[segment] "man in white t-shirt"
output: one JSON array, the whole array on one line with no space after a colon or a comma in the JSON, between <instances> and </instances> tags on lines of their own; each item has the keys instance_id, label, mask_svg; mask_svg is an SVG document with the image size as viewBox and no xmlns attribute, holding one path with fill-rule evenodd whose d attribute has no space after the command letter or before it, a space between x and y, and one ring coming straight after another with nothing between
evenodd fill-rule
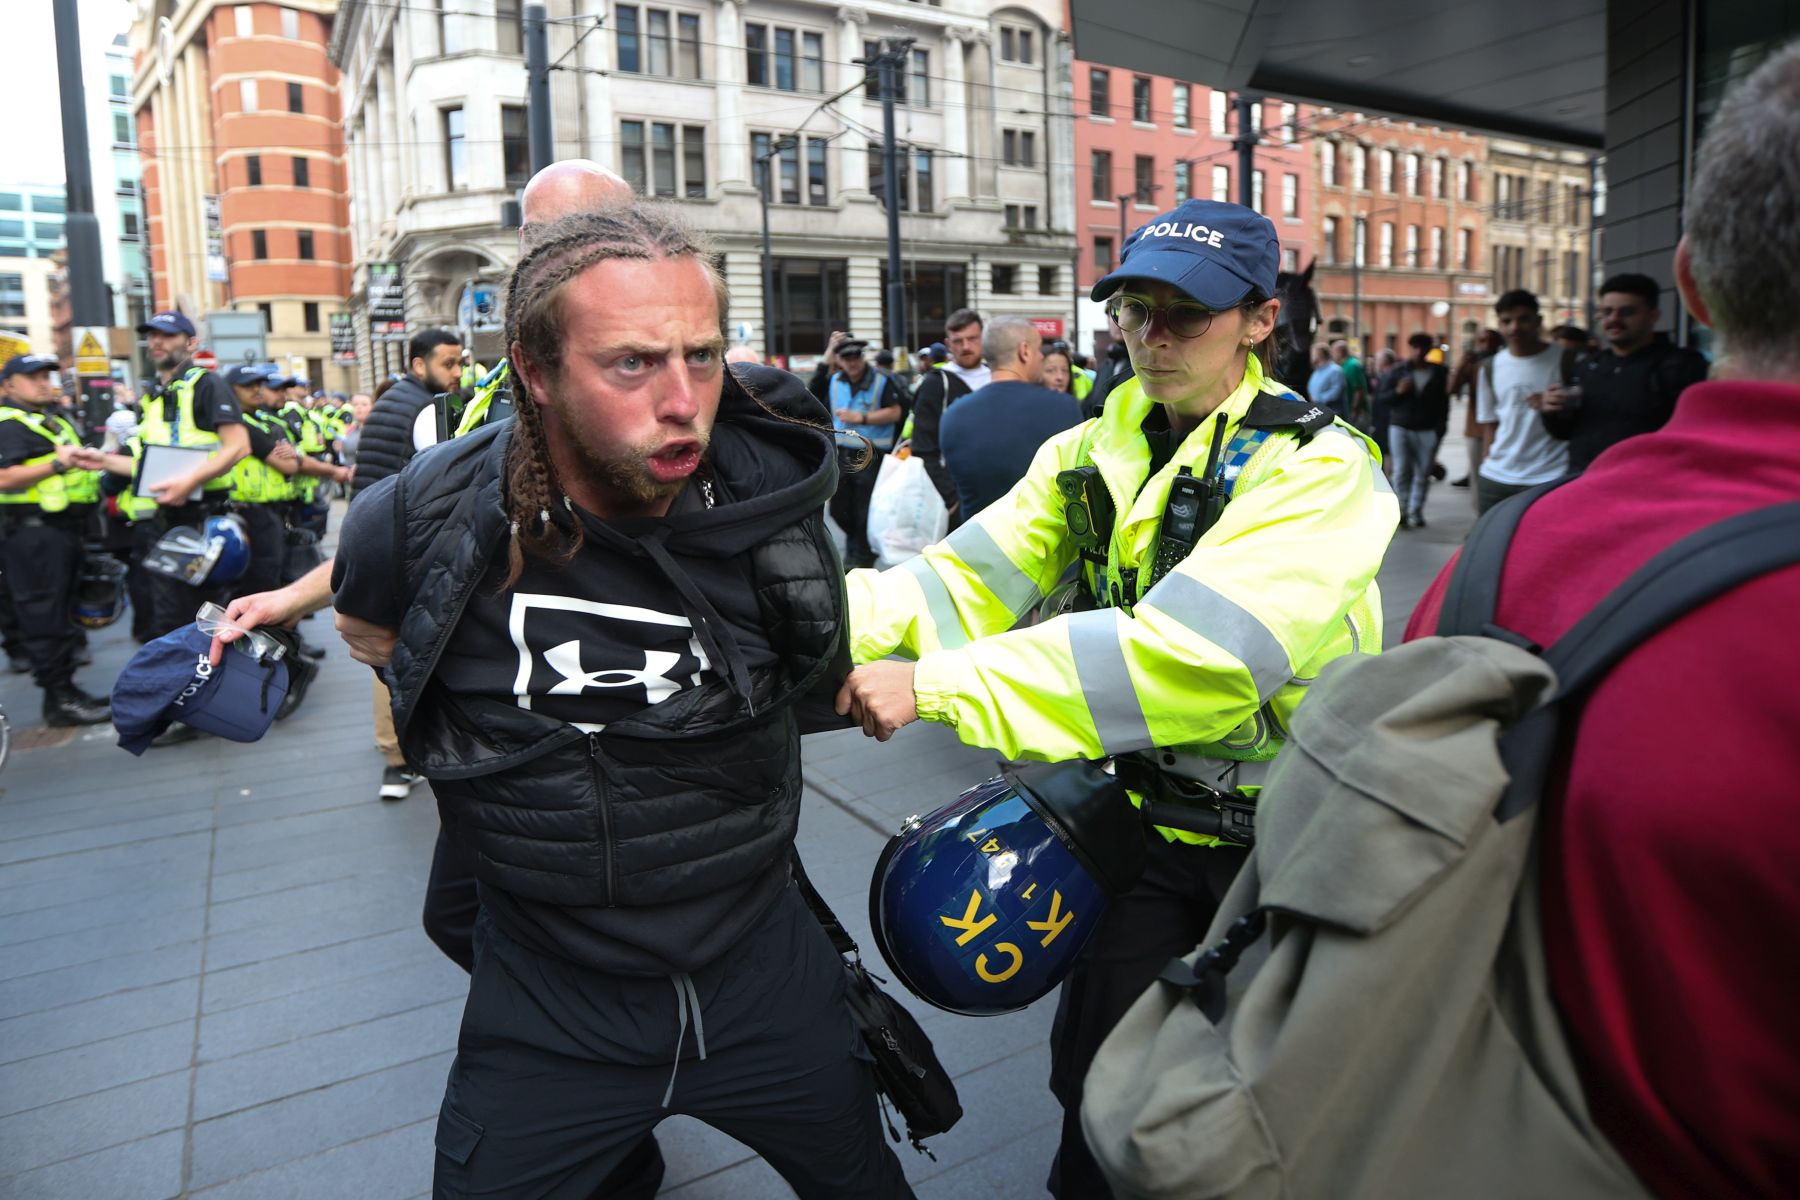
<instances>
[{"instance_id":1,"label":"man in white t-shirt","mask_svg":"<svg viewBox=\"0 0 1800 1200\"><path fill-rule=\"evenodd\" d=\"M1549 386L1560 381L1562 349L1543 340L1539 302L1533 293L1517 288L1502 295L1495 306L1505 348L1482 365L1477 381L1477 422L1488 430L1489 444L1476 477L1476 510L1483 513L1507 497L1568 474L1568 444L1548 434L1536 410L1536 401Z\"/></svg>"}]
</instances>

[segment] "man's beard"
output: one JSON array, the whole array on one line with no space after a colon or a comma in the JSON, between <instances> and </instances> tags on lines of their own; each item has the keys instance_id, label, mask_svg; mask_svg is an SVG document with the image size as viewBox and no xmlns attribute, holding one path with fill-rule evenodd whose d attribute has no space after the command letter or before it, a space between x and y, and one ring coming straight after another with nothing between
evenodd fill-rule
<instances>
[{"instance_id":1,"label":"man's beard","mask_svg":"<svg viewBox=\"0 0 1800 1200\"><path fill-rule=\"evenodd\" d=\"M666 439L658 437L631 447L620 453L608 454L596 450L585 441L581 426L559 403L557 407L560 423L567 437L569 448L584 474L601 481L613 491L634 505L647 506L676 495L687 482L687 478L669 481L658 480L649 470L647 460ZM710 430L695 428L685 433L699 441L703 460L710 443Z\"/></svg>"},{"instance_id":2,"label":"man's beard","mask_svg":"<svg viewBox=\"0 0 1800 1200\"><path fill-rule=\"evenodd\" d=\"M180 365L184 357L181 352L172 352L167 355L153 360L154 366L159 370L172 370Z\"/></svg>"}]
</instances>

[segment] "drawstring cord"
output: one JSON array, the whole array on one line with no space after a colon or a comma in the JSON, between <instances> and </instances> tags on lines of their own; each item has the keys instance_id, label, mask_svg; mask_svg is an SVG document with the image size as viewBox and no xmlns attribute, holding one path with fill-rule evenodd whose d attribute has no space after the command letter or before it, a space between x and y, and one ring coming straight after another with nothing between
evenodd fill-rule
<instances>
[{"instance_id":1,"label":"drawstring cord","mask_svg":"<svg viewBox=\"0 0 1800 1200\"><path fill-rule=\"evenodd\" d=\"M678 1034L670 1078L661 1106L665 1111L670 1108L679 1067L681 1048L684 1043L691 1009L698 1050L698 1057L702 1062L707 1059L701 1005L690 975L686 973L669 976L677 994Z\"/></svg>"}]
</instances>

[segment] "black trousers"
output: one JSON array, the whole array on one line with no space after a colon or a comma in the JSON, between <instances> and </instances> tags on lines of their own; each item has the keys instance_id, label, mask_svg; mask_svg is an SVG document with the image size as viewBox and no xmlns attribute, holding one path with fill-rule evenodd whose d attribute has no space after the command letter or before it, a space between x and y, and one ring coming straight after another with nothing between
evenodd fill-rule
<instances>
[{"instance_id":1,"label":"black trousers","mask_svg":"<svg viewBox=\"0 0 1800 1200\"><path fill-rule=\"evenodd\" d=\"M691 1115L743 1142L765 1158L805 1200L882 1200L913 1195L882 1132L873 1079L845 1004L843 964L791 885L759 926L721 959L690 975L643 977L616 976L531 953L504 935L484 912L477 922L475 969L437 1131L434 1197L562 1198L625 1194L602 1188L628 1158L645 1153L643 1142L661 1119L675 1113Z\"/></svg>"},{"instance_id":2,"label":"black trousers","mask_svg":"<svg viewBox=\"0 0 1800 1200\"><path fill-rule=\"evenodd\" d=\"M162 632L156 628L152 574L142 566L144 557L154 545L160 532L157 521L141 519L130 526L131 557L127 578L127 589L130 600L133 638L141 642L151 640Z\"/></svg>"},{"instance_id":3,"label":"black trousers","mask_svg":"<svg viewBox=\"0 0 1800 1200\"><path fill-rule=\"evenodd\" d=\"M83 542L75 522L37 516L34 508L31 516L6 515L7 527L0 548L0 570L17 626L18 647L31 665L35 684L44 689L66 683L73 677L75 652L80 642L80 631L71 618L71 604L83 557Z\"/></svg>"},{"instance_id":4,"label":"black trousers","mask_svg":"<svg viewBox=\"0 0 1800 1200\"><path fill-rule=\"evenodd\" d=\"M152 637L159 637L194 621L198 607L207 602L223 605L231 593L231 585L196 587L162 574L148 573L152 615L150 630ZM159 510L156 521L157 535L178 524L202 530L207 517L214 514L209 507L190 503L180 508Z\"/></svg>"},{"instance_id":5,"label":"black trousers","mask_svg":"<svg viewBox=\"0 0 1800 1200\"><path fill-rule=\"evenodd\" d=\"M869 541L867 529L870 501L884 452L878 449L872 451L866 464L858 470L855 465L860 451L839 449L840 470L837 488L829 504L830 515L846 536L845 565L852 568L873 566L876 557Z\"/></svg>"},{"instance_id":6,"label":"black trousers","mask_svg":"<svg viewBox=\"0 0 1800 1200\"><path fill-rule=\"evenodd\" d=\"M1143 877L1132 890L1112 902L1061 991L1051 1039L1051 1090L1065 1110L1061 1142L1046 1185L1057 1200L1109 1200L1112 1194L1085 1141L1079 1116L1084 1080L1101 1043L1171 959L1189 953L1201 942L1227 888L1246 859L1247 849L1170 843L1153 834L1149 840L1149 861Z\"/></svg>"},{"instance_id":7,"label":"black trousers","mask_svg":"<svg viewBox=\"0 0 1800 1200\"><path fill-rule=\"evenodd\" d=\"M467 972L474 969L474 927L481 907L471 854L449 836L448 829L440 828L433 856L422 915L422 923L429 939L448 957Z\"/></svg>"},{"instance_id":8,"label":"black trousers","mask_svg":"<svg viewBox=\"0 0 1800 1200\"><path fill-rule=\"evenodd\" d=\"M233 596L243 596L269 591L282 586L286 548L285 544L286 526L281 507L269 504L246 504L236 510L245 523L249 535L251 552L250 563L245 573L230 589Z\"/></svg>"}]
</instances>

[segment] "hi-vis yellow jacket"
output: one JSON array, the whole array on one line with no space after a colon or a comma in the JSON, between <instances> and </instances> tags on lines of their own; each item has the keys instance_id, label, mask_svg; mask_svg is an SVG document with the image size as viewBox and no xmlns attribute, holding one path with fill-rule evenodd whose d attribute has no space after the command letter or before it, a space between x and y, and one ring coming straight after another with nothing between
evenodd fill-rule
<instances>
[{"instance_id":1,"label":"hi-vis yellow jacket","mask_svg":"<svg viewBox=\"0 0 1800 1200\"><path fill-rule=\"evenodd\" d=\"M1134 378L1110 394L1101 416L1047 442L1013 491L918 557L888 571L858 570L848 576L853 658L858 664L896 653L917 659L915 693L920 716L955 727L962 740L1015 758L1057 761L1159 749L1181 756L1250 760L1270 757L1280 748L1291 715L1323 664L1347 652L1380 650L1381 608L1374 577L1398 520L1398 506L1370 441L1340 421L1304 437L1297 427L1274 428L1249 452L1218 522L1175 569L1146 592L1163 508L1179 467L1203 475L1219 421L1230 445L1258 396L1288 394L1263 375L1253 355L1243 384L1181 443L1170 462L1149 478L1150 450L1140 427L1152 404ZM1015 628L1077 559L1055 480L1060 471L1092 462L1099 470L1117 509L1107 572L1126 603Z\"/></svg>"}]
</instances>

